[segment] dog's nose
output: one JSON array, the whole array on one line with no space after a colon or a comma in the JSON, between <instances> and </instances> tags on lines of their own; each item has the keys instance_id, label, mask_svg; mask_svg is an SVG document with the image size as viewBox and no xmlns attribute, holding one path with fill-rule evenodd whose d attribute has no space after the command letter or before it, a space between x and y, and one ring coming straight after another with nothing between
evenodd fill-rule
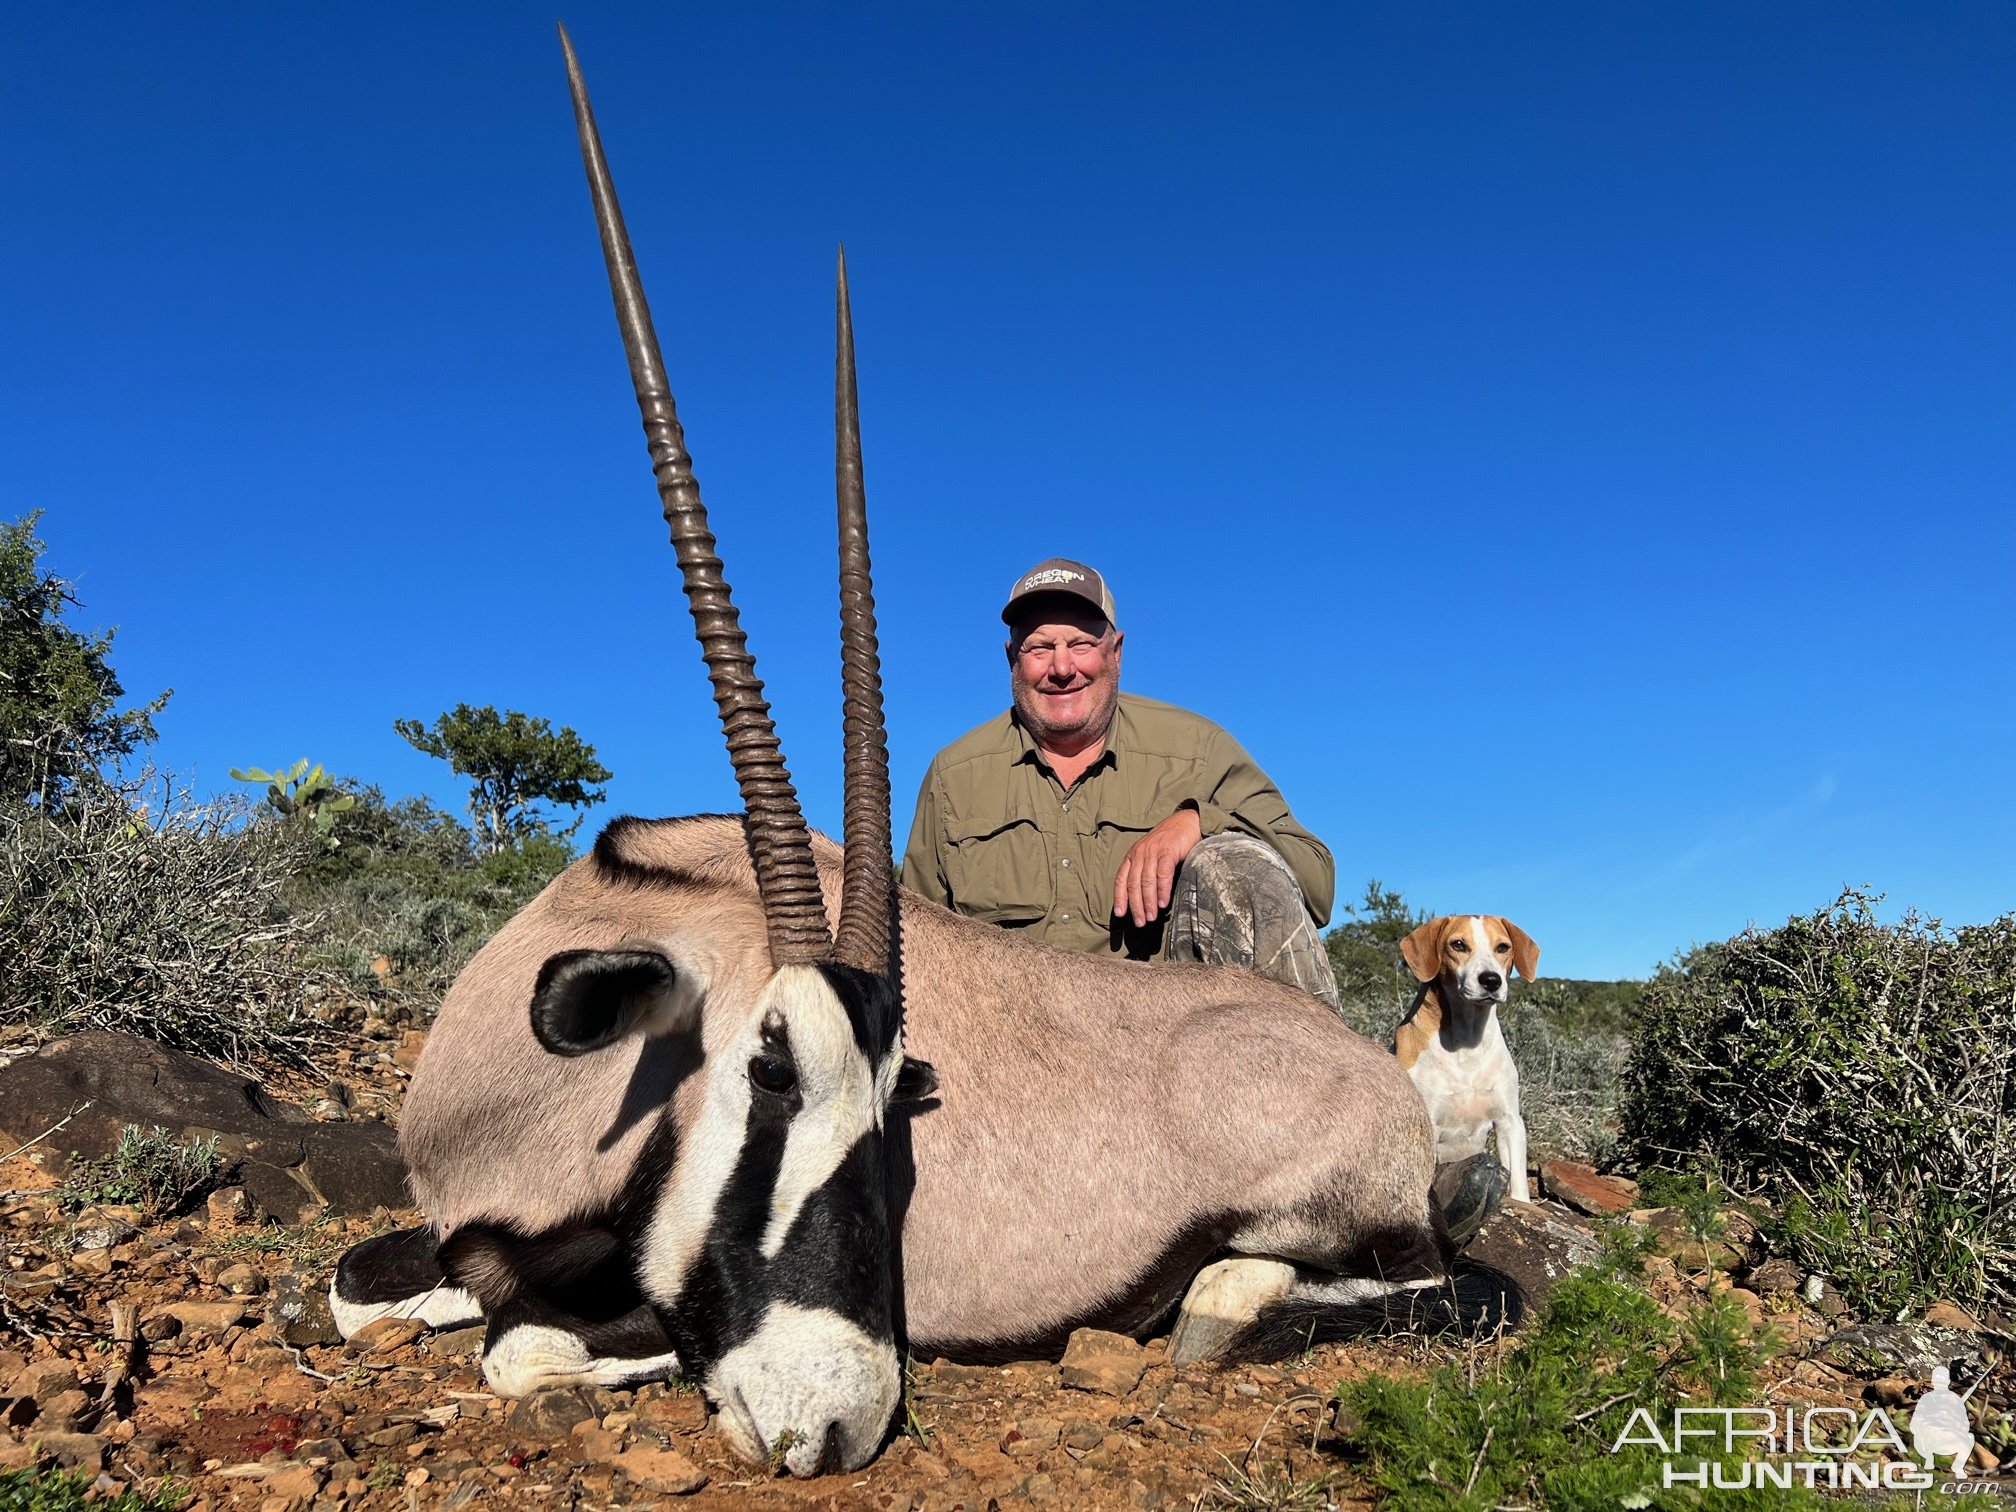
<instances>
[{"instance_id":1,"label":"dog's nose","mask_svg":"<svg viewBox=\"0 0 2016 1512\"><path fill-rule=\"evenodd\" d=\"M1493 971L1486 971L1479 974L1479 983L1488 990L1496 992L1503 984L1505 979L1500 973Z\"/></svg>"}]
</instances>

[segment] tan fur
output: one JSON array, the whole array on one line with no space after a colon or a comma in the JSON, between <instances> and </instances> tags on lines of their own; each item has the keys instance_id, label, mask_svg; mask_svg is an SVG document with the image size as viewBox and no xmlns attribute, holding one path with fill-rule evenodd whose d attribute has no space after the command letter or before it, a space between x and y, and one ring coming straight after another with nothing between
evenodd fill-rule
<instances>
[{"instance_id":1,"label":"tan fur","mask_svg":"<svg viewBox=\"0 0 2016 1512\"><path fill-rule=\"evenodd\" d=\"M1424 1226L1434 1138L1420 1099L1400 1065L1305 994L1236 969L1134 963L1052 950L904 893L901 900L906 1051L937 1066L939 1098L889 1117L893 1159L908 1140L917 1172L901 1236L906 1328L917 1352L1047 1336L1080 1324L1129 1324L1181 1295L1149 1296L1146 1278L1158 1260L1198 1245L1330 1266L1374 1232ZM480 1216L541 1228L605 1201L619 1188L647 1134L644 1119L620 1128L620 1108L697 1105L699 1072L674 1087L633 1040L572 1061L547 1055L531 1037L526 1012L538 967L552 952L667 934L708 942L715 993L754 994L768 974L765 940L738 819L695 819L640 826L626 833L628 857L707 876L711 885L638 888L608 882L584 858L508 924L455 983L415 1076L401 1133L422 1207L445 1229ZM837 910L839 849L815 840L830 912Z\"/></svg>"}]
</instances>

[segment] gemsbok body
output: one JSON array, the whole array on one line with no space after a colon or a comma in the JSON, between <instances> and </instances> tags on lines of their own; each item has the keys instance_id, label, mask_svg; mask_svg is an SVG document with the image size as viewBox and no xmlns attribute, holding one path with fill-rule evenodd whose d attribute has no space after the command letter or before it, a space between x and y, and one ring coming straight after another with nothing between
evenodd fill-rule
<instances>
[{"instance_id":1,"label":"gemsbok body","mask_svg":"<svg viewBox=\"0 0 2016 1512\"><path fill-rule=\"evenodd\" d=\"M331 1301L346 1333L381 1315L488 1320L483 1369L499 1391L683 1374L703 1385L736 1452L804 1474L864 1464L885 1436L899 1395L898 1337L921 1357L1002 1358L1055 1349L1081 1325L1143 1333L1174 1317L1177 1358L1265 1356L1403 1317L1469 1321L1480 1299L1450 1283L1449 1248L1430 1196L1435 1140L1422 1100L1396 1061L1302 993L1237 969L1124 962L1051 950L892 888L888 791L844 260L836 364L847 838L844 851L806 830L719 567L572 47L569 80L616 304L660 489L743 795L743 815L619 821L478 953L448 994L408 1092L400 1137L427 1226L360 1244L339 1266Z\"/></svg>"}]
</instances>

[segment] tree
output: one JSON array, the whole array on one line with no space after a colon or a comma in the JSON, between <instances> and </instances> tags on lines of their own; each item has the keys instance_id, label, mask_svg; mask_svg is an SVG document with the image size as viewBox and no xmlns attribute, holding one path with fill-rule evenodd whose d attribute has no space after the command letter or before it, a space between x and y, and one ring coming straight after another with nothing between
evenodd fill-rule
<instances>
[{"instance_id":1,"label":"tree","mask_svg":"<svg viewBox=\"0 0 2016 1512\"><path fill-rule=\"evenodd\" d=\"M609 780L612 774L595 759L594 749L567 726L554 733L547 721L510 710L501 715L493 706L460 705L435 719L431 730L413 719L394 720L395 731L420 751L449 762L456 773L472 780L468 809L481 845L492 856L541 836L570 837L579 827L585 815L559 830L534 806L542 803L582 809L604 799L605 790L587 785Z\"/></svg>"},{"instance_id":2,"label":"tree","mask_svg":"<svg viewBox=\"0 0 2016 1512\"><path fill-rule=\"evenodd\" d=\"M1409 1007L1417 985L1400 952L1400 942L1429 916L1411 909L1397 890L1389 890L1375 879L1367 882L1363 902L1343 907L1348 920L1326 935L1326 945L1349 1023L1375 1039L1389 1036Z\"/></svg>"},{"instance_id":3,"label":"tree","mask_svg":"<svg viewBox=\"0 0 2016 1512\"><path fill-rule=\"evenodd\" d=\"M0 526L0 800L31 801L47 808L63 800L80 777L156 738L152 719L167 703L169 691L134 709L118 710L124 690L109 662L113 631L85 634L63 623L65 612L80 606L71 582L46 570L40 561L45 544L34 534L40 511Z\"/></svg>"}]
</instances>

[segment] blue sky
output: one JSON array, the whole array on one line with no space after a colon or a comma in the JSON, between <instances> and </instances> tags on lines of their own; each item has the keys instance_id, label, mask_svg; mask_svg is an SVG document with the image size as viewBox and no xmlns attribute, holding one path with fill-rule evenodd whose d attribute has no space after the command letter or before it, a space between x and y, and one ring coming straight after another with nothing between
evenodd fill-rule
<instances>
[{"instance_id":1,"label":"blue sky","mask_svg":"<svg viewBox=\"0 0 2016 1512\"><path fill-rule=\"evenodd\" d=\"M838 688L831 529L831 269L835 242L849 247L901 832L929 754L1006 703L997 605L1020 569L1055 552L1100 564L1118 594L1129 689L1187 704L1232 729L1335 851L1345 898L1375 875L1421 906L1507 913L1541 942L1543 974L1640 975L1678 948L1818 906L1854 882L1957 923L2016 907L2009 610L2016 484L2016 8L1816 3L1760 5L568 5L712 516L813 822L838 825ZM51 564L80 580L87 624L120 626L115 663L135 696L174 686L157 755L205 789L229 788L228 767L303 757L459 808L457 781L390 728L467 699L574 725L617 773L604 814L715 811L735 803L625 380L571 127L551 6L11 6L1 18L0 517L42 508Z\"/></svg>"}]
</instances>

